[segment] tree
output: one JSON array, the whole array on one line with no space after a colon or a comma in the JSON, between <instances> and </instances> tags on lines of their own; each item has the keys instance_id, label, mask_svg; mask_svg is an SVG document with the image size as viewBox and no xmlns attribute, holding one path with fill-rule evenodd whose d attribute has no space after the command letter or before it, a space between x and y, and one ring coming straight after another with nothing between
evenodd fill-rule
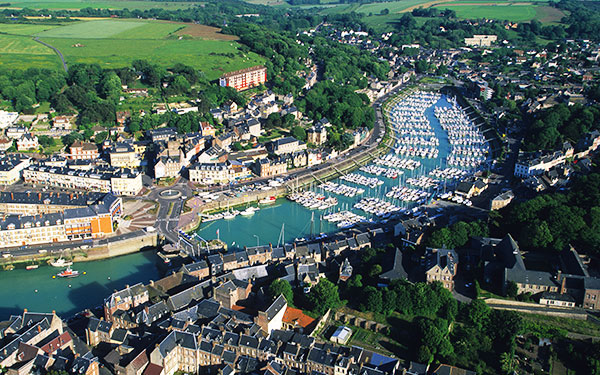
<instances>
[{"instance_id":1,"label":"tree","mask_svg":"<svg viewBox=\"0 0 600 375\"><path fill-rule=\"evenodd\" d=\"M382 273L382 269L381 265L377 264L375 264L370 268L369 272L369 276L373 278L377 276Z\"/></svg>"},{"instance_id":2,"label":"tree","mask_svg":"<svg viewBox=\"0 0 600 375\"><path fill-rule=\"evenodd\" d=\"M382 293L376 288L372 286L367 286L363 291L363 303L361 303L360 310L368 312L373 312L378 313L382 311L383 304L382 297Z\"/></svg>"},{"instance_id":3,"label":"tree","mask_svg":"<svg viewBox=\"0 0 600 375\"><path fill-rule=\"evenodd\" d=\"M289 306L293 306L293 292L292 288L290 284L287 280L280 279L276 279L269 285L268 292L270 296L274 299L278 297L279 295L283 295L286 300Z\"/></svg>"},{"instance_id":4,"label":"tree","mask_svg":"<svg viewBox=\"0 0 600 375\"><path fill-rule=\"evenodd\" d=\"M297 139L302 141L306 141L307 137L306 132L304 128L300 126L294 126L292 130L292 135Z\"/></svg>"},{"instance_id":5,"label":"tree","mask_svg":"<svg viewBox=\"0 0 600 375\"><path fill-rule=\"evenodd\" d=\"M509 281L507 284L506 291L508 297L513 298L513 299L517 297L518 291L518 287L517 283L513 281Z\"/></svg>"},{"instance_id":6,"label":"tree","mask_svg":"<svg viewBox=\"0 0 600 375\"><path fill-rule=\"evenodd\" d=\"M341 306L342 302L339 296L338 287L326 278L321 278L318 284L312 288L308 296L308 298L312 305L313 311L321 315L323 315L328 309L335 309Z\"/></svg>"}]
</instances>

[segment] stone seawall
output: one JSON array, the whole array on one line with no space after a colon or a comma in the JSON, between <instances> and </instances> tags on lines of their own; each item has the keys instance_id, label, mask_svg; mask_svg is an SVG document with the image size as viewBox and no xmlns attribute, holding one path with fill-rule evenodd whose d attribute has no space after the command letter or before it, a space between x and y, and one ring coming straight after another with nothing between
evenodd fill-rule
<instances>
[{"instance_id":1,"label":"stone seawall","mask_svg":"<svg viewBox=\"0 0 600 375\"><path fill-rule=\"evenodd\" d=\"M107 244L85 250L82 255L82 250L78 250L72 254L75 261L79 262L84 261L90 261L104 259L129 254L137 252L144 248L157 247L158 243L158 237L156 233L147 233L146 235L114 242L110 242Z\"/></svg>"},{"instance_id":2,"label":"stone seawall","mask_svg":"<svg viewBox=\"0 0 600 375\"><path fill-rule=\"evenodd\" d=\"M78 262L99 260L129 254L134 253L144 248L158 247L158 237L157 233L145 233L145 234L131 238L115 241L101 240L85 249L79 248L61 250L60 255L66 258ZM5 267L11 265L24 268L27 265L34 263L45 263L49 260L57 258L59 255L57 252L52 253L44 253L21 255L14 255L8 258L0 258L0 266Z\"/></svg>"}]
</instances>

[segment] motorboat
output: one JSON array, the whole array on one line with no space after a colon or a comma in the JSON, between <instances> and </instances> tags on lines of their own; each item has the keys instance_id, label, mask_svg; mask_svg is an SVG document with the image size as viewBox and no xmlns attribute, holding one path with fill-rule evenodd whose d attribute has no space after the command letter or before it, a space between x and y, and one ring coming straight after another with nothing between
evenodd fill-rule
<instances>
[{"instance_id":1,"label":"motorboat","mask_svg":"<svg viewBox=\"0 0 600 375\"><path fill-rule=\"evenodd\" d=\"M69 265L66 269L56 275L59 277L64 278L72 278L77 277L80 275L79 271L73 270L72 270Z\"/></svg>"},{"instance_id":2,"label":"motorboat","mask_svg":"<svg viewBox=\"0 0 600 375\"><path fill-rule=\"evenodd\" d=\"M72 265L73 263L72 261L68 261L61 257L59 257L59 258L53 261L50 261L49 264L54 267L67 267Z\"/></svg>"},{"instance_id":3,"label":"motorboat","mask_svg":"<svg viewBox=\"0 0 600 375\"><path fill-rule=\"evenodd\" d=\"M259 201L259 204L271 204L275 203L276 199L276 197L275 196L272 196L264 198Z\"/></svg>"}]
</instances>

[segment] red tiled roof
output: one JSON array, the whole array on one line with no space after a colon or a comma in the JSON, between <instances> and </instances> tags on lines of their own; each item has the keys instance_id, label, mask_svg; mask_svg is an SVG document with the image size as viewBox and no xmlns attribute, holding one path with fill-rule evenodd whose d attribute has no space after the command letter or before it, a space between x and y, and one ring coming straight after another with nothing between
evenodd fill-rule
<instances>
[{"instance_id":1,"label":"red tiled roof","mask_svg":"<svg viewBox=\"0 0 600 375\"><path fill-rule=\"evenodd\" d=\"M305 328L309 326L315 322L316 320L305 314L304 314L302 310L294 308L288 306L284 314L282 321L288 324L297 325L303 328Z\"/></svg>"}]
</instances>

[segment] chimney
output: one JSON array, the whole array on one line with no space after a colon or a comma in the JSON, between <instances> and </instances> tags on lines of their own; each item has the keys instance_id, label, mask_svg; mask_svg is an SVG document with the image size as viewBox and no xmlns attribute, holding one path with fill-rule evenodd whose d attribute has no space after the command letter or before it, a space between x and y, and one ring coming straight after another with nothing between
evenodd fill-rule
<instances>
[{"instance_id":1,"label":"chimney","mask_svg":"<svg viewBox=\"0 0 600 375\"><path fill-rule=\"evenodd\" d=\"M563 271L559 270L557 271L557 275L556 277L558 282L561 282L562 272Z\"/></svg>"},{"instance_id":2,"label":"chimney","mask_svg":"<svg viewBox=\"0 0 600 375\"><path fill-rule=\"evenodd\" d=\"M41 202L41 192L39 192L38 194L38 198Z\"/></svg>"},{"instance_id":3,"label":"chimney","mask_svg":"<svg viewBox=\"0 0 600 375\"><path fill-rule=\"evenodd\" d=\"M566 278L562 278L562 281L560 290L560 294L562 294L566 293Z\"/></svg>"},{"instance_id":4,"label":"chimney","mask_svg":"<svg viewBox=\"0 0 600 375\"><path fill-rule=\"evenodd\" d=\"M28 309L26 308L24 308L24 313L27 313L28 311Z\"/></svg>"},{"instance_id":5,"label":"chimney","mask_svg":"<svg viewBox=\"0 0 600 375\"><path fill-rule=\"evenodd\" d=\"M56 315L56 311L54 310L52 310L52 315Z\"/></svg>"},{"instance_id":6,"label":"chimney","mask_svg":"<svg viewBox=\"0 0 600 375\"><path fill-rule=\"evenodd\" d=\"M42 330L41 326L38 325L37 328L38 333L41 333L41 329Z\"/></svg>"}]
</instances>

